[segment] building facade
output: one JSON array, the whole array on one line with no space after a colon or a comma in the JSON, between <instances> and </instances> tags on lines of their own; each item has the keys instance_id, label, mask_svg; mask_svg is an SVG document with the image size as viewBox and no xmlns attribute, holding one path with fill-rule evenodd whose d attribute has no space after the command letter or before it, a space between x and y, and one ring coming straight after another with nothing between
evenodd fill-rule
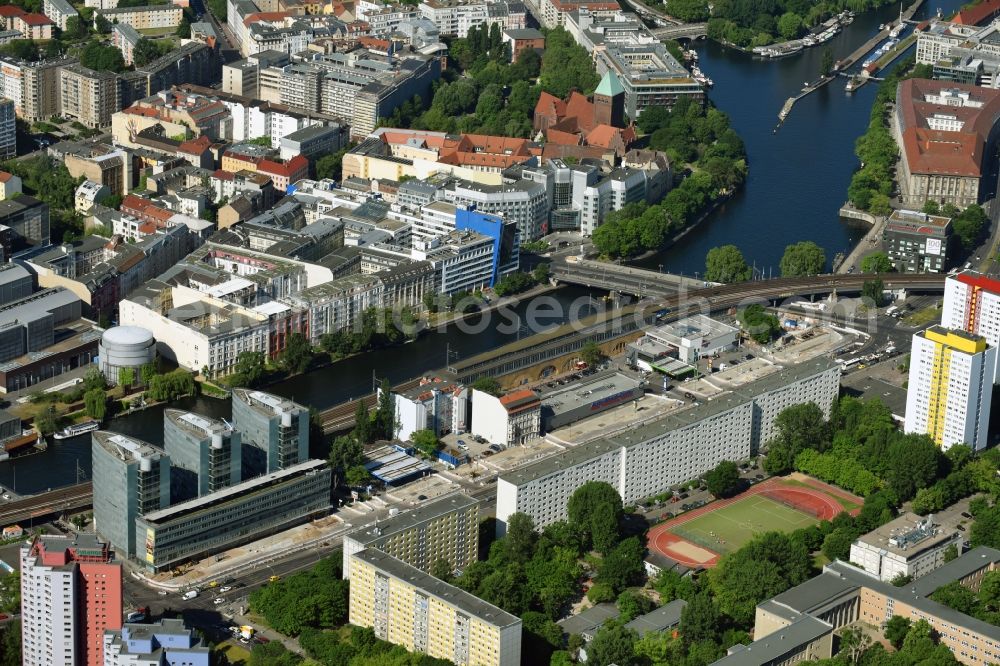
<instances>
[{"instance_id":1,"label":"building facade","mask_svg":"<svg viewBox=\"0 0 1000 666\"><path fill-rule=\"evenodd\" d=\"M921 517L911 513L907 513L862 536L851 545L849 560L883 581L891 582L898 577L906 576L912 579L922 577L946 563L945 553L952 546L958 555L962 554L964 537L960 531L933 524L933 516Z\"/></svg>"},{"instance_id":2,"label":"building facade","mask_svg":"<svg viewBox=\"0 0 1000 666\"><path fill-rule=\"evenodd\" d=\"M170 502L170 459L160 450L144 442L126 436L104 431L97 431L92 434L92 479L95 490L93 499L95 530L106 539L121 557L136 556L136 520L141 515L167 507Z\"/></svg>"},{"instance_id":3,"label":"building facade","mask_svg":"<svg viewBox=\"0 0 1000 666\"><path fill-rule=\"evenodd\" d=\"M232 411L233 427L241 433L243 447L246 478L277 471L301 464L308 459L309 445L309 412L307 408L282 397L260 391L236 388L233 392Z\"/></svg>"},{"instance_id":4,"label":"building facade","mask_svg":"<svg viewBox=\"0 0 1000 666\"><path fill-rule=\"evenodd\" d=\"M458 666L518 666L521 662L521 620L514 616L391 556L373 549L367 549L351 555L349 622L354 625L372 628L376 637L407 649L454 662Z\"/></svg>"},{"instance_id":5,"label":"building facade","mask_svg":"<svg viewBox=\"0 0 1000 666\"><path fill-rule=\"evenodd\" d=\"M887 222L884 233L884 240L889 258L897 271L910 273L943 272L947 267L949 245L951 241L952 227L950 218L922 213L922 212L896 209L892 211Z\"/></svg>"},{"instance_id":6,"label":"building facade","mask_svg":"<svg viewBox=\"0 0 1000 666\"><path fill-rule=\"evenodd\" d=\"M108 544L97 539L95 535L82 533L74 536L48 535L37 537L20 549L22 656L23 666L104 666L103 638L105 630L114 630L122 627L122 565L114 561Z\"/></svg>"},{"instance_id":7,"label":"building facade","mask_svg":"<svg viewBox=\"0 0 1000 666\"><path fill-rule=\"evenodd\" d=\"M956 444L966 444L974 450L985 449L987 442L992 387L994 383L997 361L997 348L989 345L984 337L959 330L947 329L941 326L934 326L913 335L906 405L905 432L927 434L945 450Z\"/></svg>"},{"instance_id":8,"label":"building facade","mask_svg":"<svg viewBox=\"0 0 1000 666\"><path fill-rule=\"evenodd\" d=\"M137 558L149 571L160 571L190 560L203 558L213 554L281 531L329 513L331 493L331 471L325 460L311 460L231 486L207 495L139 516L135 521Z\"/></svg>"},{"instance_id":9,"label":"building facade","mask_svg":"<svg viewBox=\"0 0 1000 666\"><path fill-rule=\"evenodd\" d=\"M181 410L167 409L164 413L164 449L172 464L171 477L171 502L183 501L208 494L242 482L242 464L241 433L232 429L224 422Z\"/></svg>"},{"instance_id":10,"label":"building facade","mask_svg":"<svg viewBox=\"0 0 1000 666\"><path fill-rule=\"evenodd\" d=\"M539 437L541 433L541 402L537 393L528 389L521 389L499 397L477 390L472 390L472 407L473 411L471 432L486 439L492 443L508 446L524 444L527 440Z\"/></svg>"},{"instance_id":11,"label":"building facade","mask_svg":"<svg viewBox=\"0 0 1000 666\"><path fill-rule=\"evenodd\" d=\"M1000 281L985 275L966 270L946 278L941 319L941 325L946 328L965 331L983 337L990 346L1000 348ZM1000 373L993 380L1000 383Z\"/></svg>"},{"instance_id":12,"label":"building facade","mask_svg":"<svg viewBox=\"0 0 1000 666\"><path fill-rule=\"evenodd\" d=\"M154 624L126 624L119 630L107 630L104 635L104 666L210 666L210 648L204 644L196 632L186 627L182 619L164 618Z\"/></svg>"}]
</instances>

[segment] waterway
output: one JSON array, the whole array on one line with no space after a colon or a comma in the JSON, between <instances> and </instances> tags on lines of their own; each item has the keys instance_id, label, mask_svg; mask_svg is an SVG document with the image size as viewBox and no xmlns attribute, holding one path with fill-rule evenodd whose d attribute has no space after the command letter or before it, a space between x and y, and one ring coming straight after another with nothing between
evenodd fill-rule
<instances>
[{"instance_id":1,"label":"waterway","mask_svg":"<svg viewBox=\"0 0 1000 666\"><path fill-rule=\"evenodd\" d=\"M319 409L323 409L372 392L374 376L398 383L434 369L444 367L449 356L452 362L481 353L564 322L571 312L584 317L603 305L592 298L588 289L564 287L499 313L495 312L475 317L443 330L434 329L425 333L412 343L349 358L308 374L295 377L265 389ZM91 473L90 434L50 443L46 451L0 463L0 485L22 494L31 494L89 479ZM156 445L162 445L162 415L163 405L114 419L107 427L116 432L137 437ZM229 401L200 397L176 401L169 406L189 410L217 418L229 418L231 411Z\"/></svg>"},{"instance_id":2,"label":"waterway","mask_svg":"<svg viewBox=\"0 0 1000 666\"><path fill-rule=\"evenodd\" d=\"M866 128L877 86L870 83L852 94L845 93L846 80L837 80L796 103L785 124L774 134L778 113L787 98L797 95L805 83L818 77L824 48L829 46L836 61L846 56L875 34L880 24L898 17L898 4L860 15L828 43L783 59L765 61L706 40L696 42L700 68L716 83L708 95L715 105L730 115L733 127L745 141L750 167L748 179L742 191L670 248L643 262L646 266L689 275L704 271L704 257L711 248L730 243L739 247L748 261L765 275L777 275L785 245L811 239L825 249L829 263L839 251L847 253L864 231L840 221L837 211L845 201L848 184L858 162L853 150L855 140ZM939 7L946 16L961 7L961 0L927 0L914 17L917 21L933 16Z\"/></svg>"}]
</instances>

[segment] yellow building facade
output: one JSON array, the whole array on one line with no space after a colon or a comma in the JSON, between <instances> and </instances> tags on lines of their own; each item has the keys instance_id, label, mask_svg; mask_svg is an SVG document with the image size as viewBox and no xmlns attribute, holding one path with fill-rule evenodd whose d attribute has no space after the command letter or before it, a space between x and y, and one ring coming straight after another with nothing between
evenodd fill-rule
<instances>
[{"instance_id":1,"label":"yellow building facade","mask_svg":"<svg viewBox=\"0 0 1000 666\"><path fill-rule=\"evenodd\" d=\"M521 620L514 616L462 590L425 573L385 553L372 549L367 549L351 555L349 620L351 624L372 628L378 638L404 647L409 650L452 661L459 666L519 666L521 658Z\"/></svg>"}]
</instances>

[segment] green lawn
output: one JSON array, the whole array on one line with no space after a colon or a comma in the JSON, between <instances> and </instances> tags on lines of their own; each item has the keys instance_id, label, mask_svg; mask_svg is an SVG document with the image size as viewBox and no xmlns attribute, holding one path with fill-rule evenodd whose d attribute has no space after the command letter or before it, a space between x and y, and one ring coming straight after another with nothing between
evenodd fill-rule
<instances>
[{"instance_id":1,"label":"green lawn","mask_svg":"<svg viewBox=\"0 0 1000 666\"><path fill-rule=\"evenodd\" d=\"M669 530L677 535L720 554L725 554L738 549L750 540L755 534L768 531L790 532L818 523L816 518L763 496L756 495L736 502L726 507L707 513Z\"/></svg>"},{"instance_id":2,"label":"green lawn","mask_svg":"<svg viewBox=\"0 0 1000 666\"><path fill-rule=\"evenodd\" d=\"M940 321L940 317L942 312L942 308L937 306L934 306L918 310L902 318L903 322L910 326L921 327Z\"/></svg>"},{"instance_id":3,"label":"green lawn","mask_svg":"<svg viewBox=\"0 0 1000 666\"><path fill-rule=\"evenodd\" d=\"M225 642L214 649L217 653L225 655L228 660L228 663L234 666L238 666L246 664L249 660L250 656L250 652L241 646L229 642Z\"/></svg>"}]
</instances>

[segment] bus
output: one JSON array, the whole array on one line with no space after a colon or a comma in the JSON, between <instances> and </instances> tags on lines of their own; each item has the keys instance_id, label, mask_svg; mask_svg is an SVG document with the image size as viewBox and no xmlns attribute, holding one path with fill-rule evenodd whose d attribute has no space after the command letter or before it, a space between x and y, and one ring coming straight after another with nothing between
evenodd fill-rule
<instances>
[{"instance_id":1,"label":"bus","mask_svg":"<svg viewBox=\"0 0 1000 666\"><path fill-rule=\"evenodd\" d=\"M841 365L842 372L845 371L857 365L861 359L859 356L854 358L845 360L846 359L838 359L837 363Z\"/></svg>"}]
</instances>

